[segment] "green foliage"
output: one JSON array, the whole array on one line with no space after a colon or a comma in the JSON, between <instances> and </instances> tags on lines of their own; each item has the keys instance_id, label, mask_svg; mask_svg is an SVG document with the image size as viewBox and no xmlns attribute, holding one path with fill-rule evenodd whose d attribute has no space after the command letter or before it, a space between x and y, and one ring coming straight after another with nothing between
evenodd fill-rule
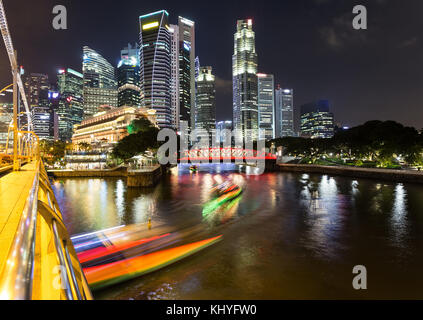
<instances>
[{"instance_id":1,"label":"green foliage","mask_svg":"<svg viewBox=\"0 0 423 320\"><path fill-rule=\"evenodd\" d=\"M50 164L52 164L58 161L64 157L65 153L65 151L69 149L73 145L62 141L55 141L41 140L40 143L40 151L41 155L46 162Z\"/></svg>"},{"instance_id":2,"label":"green foliage","mask_svg":"<svg viewBox=\"0 0 423 320\"><path fill-rule=\"evenodd\" d=\"M292 156L309 159L313 164L322 157L329 158L333 156L338 158L349 159L346 163L348 165L354 164L358 166L373 167L377 166L391 168L396 168L399 166L398 159L411 166L419 166L423 164L423 136L415 129L410 127L406 127L394 121L370 121L360 126L344 131L339 132L331 139L309 139L288 137L274 140L275 146L284 146L284 152Z\"/></svg>"},{"instance_id":3,"label":"green foliage","mask_svg":"<svg viewBox=\"0 0 423 320\"><path fill-rule=\"evenodd\" d=\"M142 119L137 119L139 120L134 120L128 128L128 132L134 132L123 139L113 148L112 156L116 159L125 161L137 155L145 152L148 150L154 150L158 149L160 145L157 140L157 136L159 131L160 130L155 127L147 120L147 122Z\"/></svg>"},{"instance_id":4,"label":"green foliage","mask_svg":"<svg viewBox=\"0 0 423 320\"><path fill-rule=\"evenodd\" d=\"M151 122L147 119L145 118L140 118L132 121L130 125L128 126L127 130L130 135L132 134L136 134L136 133L148 131L152 126Z\"/></svg>"}]
</instances>

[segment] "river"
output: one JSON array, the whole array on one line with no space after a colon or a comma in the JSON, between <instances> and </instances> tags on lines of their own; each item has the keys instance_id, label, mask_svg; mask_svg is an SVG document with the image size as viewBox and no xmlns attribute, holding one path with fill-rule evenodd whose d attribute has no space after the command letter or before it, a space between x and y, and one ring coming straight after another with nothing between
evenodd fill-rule
<instances>
[{"instance_id":1,"label":"river","mask_svg":"<svg viewBox=\"0 0 423 320\"><path fill-rule=\"evenodd\" d=\"M96 299L342 299L369 298L384 299L423 298L423 278L419 275L423 267L423 185L389 183L380 181L315 174L281 173L270 173L257 176L243 174L233 165L208 165L200 168L200 173L191 173L185 168L175 168L153 189L127 188L124 178L72 178L53 181L53 188L60 206L65 223L71 235L91 232L122 225L145 224L150 217L153 225L169 225L176 229L191 226L202 229L198 237L223 235L222 241L181 261L153 273L94 293ZM209 199L212 186L228 179L243 187L243 194L220 213L205 217L201 212ZM368 282L367 290L353 290L353 268L357 265L366 266Z\"/></svg>"}]
</instances>

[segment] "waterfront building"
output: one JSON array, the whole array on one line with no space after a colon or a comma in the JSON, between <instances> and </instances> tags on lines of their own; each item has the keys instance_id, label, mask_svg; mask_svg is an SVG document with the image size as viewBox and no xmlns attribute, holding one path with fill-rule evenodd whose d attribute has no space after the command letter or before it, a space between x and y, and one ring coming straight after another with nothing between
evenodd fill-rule
<instances>
[{"instance_id":1,"label":"waterfront building","mask_svg":"<svg viewBox=\"0 0 423 320\"><path fill-rule=\"evenodd\" d=\"M60 97L57 115L58 113L58 123L59 139L63 141L70 141L72 136L73 126L82 122L84 113L83 108L83 91L84 79L82 74L72 69L60 69L57 76L58 80L58 89Z\"/></svg>"},{"instance_id":2,"label":"waterfront building","mask_svg":"<svg viewBox=\"0 0 423 320\"><path fill-rule=\"evenodd\" d=\"M118 104L118 98L117 85L115 73L115 68L103 57L99 53L87 46L83 46L83 66L84 88L83 96L84 98L84 118L90 117L98 112L99 105L109 105L116 108Z\"/></svg>"},{"instance_id":3,"label":"waterfront building","mask_svg":"<svg viewBox=\"0 0 423 320\"><path fill-rule=\"evenodd\" d=\"M259 120L259 135L260 139L265 140L269 140L273 139L275 135L274 124L274 110L275 106L274 89L274 76L270 74L257 73L258 81L258 98Z\"/></svg>"},{"instance_id":4,"label":"waterfront building","mask_svg":"<svg viewBox=\"0 0 423 320\"><path fill-rule=\"evenodd\" d=\"M251 19L246 20L238 20L236 33L234 35L234 52L232 60L233 64L233 123L234 129L240 130L242 137L251 140L257 140L258 136L259 122L257 94L258 87L257 74L257 55L255 47L255 34L252 27L253 23Z\"/></svg>"},{"instance_id":5,"label":"waterfront building","mask_svg":"<svg viewBox=\"0 0 423 320\"><path fill-rule=\"evenodd\" d=\"M330 112L329 101L325 100L320 100L301 106L301 136L308 137L313 139L318 138L332 138L334 134L334 118L333 113Z\"/></svg>"},{"instance_id":6,"label":"waterfront building","mask_svg":"<svg viewBox=\"0 0 423 320\"><path fill-rule=\"evenodd\" d=\"M185 121L188 128L190 129L194 127L195 119L195 104L196 100L195 91L195 81L196 77L195 73L196 67L195 61L196 57L195 52L195 22L180 16L178 17L179 35L179 42L180 40L179 48L180 56L179 54L180 84L180 121Z\"/></svg>"},{"instance_id":7,"label":"waterfront building","mask_svg":"<svg viewBox=\"0 0 423 320\"><path fill-rule=\"evenodd\" d=\"M215 77L212 73L212 67L207 66L205 67L200 67L199 74L197 78L197 95L196 108L197 114L195 126L196 129L201 129L207 131L210 138L212 130L216 129L216 113L215 92L216 94L215 85Z\"/></svg>"},{"instance_id":8,"label":"waterfront building","mask_svg":"<svg viewBox=\"0 0 423 320\"><path fill-rule=\"evenodd\" d=\"M291 137L296 136L294 129L294 93L293 89L281 88L279 84L275 92L275 138L287 137Z\"/></svg>"},{"instance_id":9,"label":"waterfront building","mask_svg":"<svg viewBox=\"0 0 423 320\"><path fill-rule=\"evenodd\" d=\"M168 20L169 15L167 11L162 10L156 12L140 16L139 18L140 24L140 75L141 97L141 107L155 110L157 115L157 121L160 128L172 128L172 118L170 90L171 84L171 35Z\"/></svg>"},{"instance_id":10,"label":"waterfront building","mask_svg":"<svg viewBox=\"0 0 423 320\"><path fill-rule=\"evenodd\" d=\"M111 151L114 145L119 141L128 135L128 127L132 122L133 120L144 117L156 126L155 110L151 109L139 108L131 106L123 106L121 107L112 109L108 111L104 111L97 114L92 117L83 120L81 124L75 126L75 131L72 137L72 142L76 150L79 150L80 143L86 143L90 145L94 151Z\"/></svg>"}]
</instances>

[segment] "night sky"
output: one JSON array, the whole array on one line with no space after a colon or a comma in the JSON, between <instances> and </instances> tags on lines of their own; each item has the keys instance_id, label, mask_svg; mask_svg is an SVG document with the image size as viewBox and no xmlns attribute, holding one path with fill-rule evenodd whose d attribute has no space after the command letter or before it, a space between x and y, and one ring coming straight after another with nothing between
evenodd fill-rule
<instances>
[{"instance_id":1,"label":"night sky","mask_svg":"<svg viewBox=\"0 0 423 320\"><path fill-rule=\"evenodd\" d=\"M138 16L165 8L170 14L170 22L176 25L178 14L196 22L196 51L202 66L211 65L217 78L217 120L232 119L232 70L233 38L237 19L253 18L260 73L274 73L277 84L295 89L295 106L297 118L300 105L316 99L330 99L336 122L345 125L354 126L369 120L395 120L419 129L423 128L423 27L423 0L398 1L394 0L349 1L329 0L291 0L193 1L131 0L119 1L97 0L3 0L14 44L19 54L19 62L27 72L48 73L52 82L56 82L56 70L67 66L82 71L82 46L87 45L96 50L113 64L117 65L121 49L129 42L134 43L139 39ZM52 27L52 8L58 4L66 5L68 12L68 30L55 31ZM368 13L368 30L357 31L352 28L353 6L359 4L367 5ZM0 54L0 87L11 83L9 62L3 44Z\"/></svg>"}]
</instances>

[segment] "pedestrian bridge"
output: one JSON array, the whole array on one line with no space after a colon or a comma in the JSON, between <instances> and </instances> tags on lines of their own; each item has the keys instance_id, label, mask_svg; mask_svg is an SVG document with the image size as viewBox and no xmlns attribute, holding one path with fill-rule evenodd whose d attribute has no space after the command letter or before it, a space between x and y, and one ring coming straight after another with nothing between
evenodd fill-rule
<instances>
[{"instance_id":1,"label":"pedestrian bridge","mask_svg":"<svg viewBox=\"0 0 423 320\"><path fill-rule=\"evenodd\" d=\"M63 221L59 207L52 190L43 163L38 157L29 161L18 171L14 171L4 174L0 179L0 299L6 300L15 299L55 300L93 299L88 285Z\"/></svg>"}]
</instances>

